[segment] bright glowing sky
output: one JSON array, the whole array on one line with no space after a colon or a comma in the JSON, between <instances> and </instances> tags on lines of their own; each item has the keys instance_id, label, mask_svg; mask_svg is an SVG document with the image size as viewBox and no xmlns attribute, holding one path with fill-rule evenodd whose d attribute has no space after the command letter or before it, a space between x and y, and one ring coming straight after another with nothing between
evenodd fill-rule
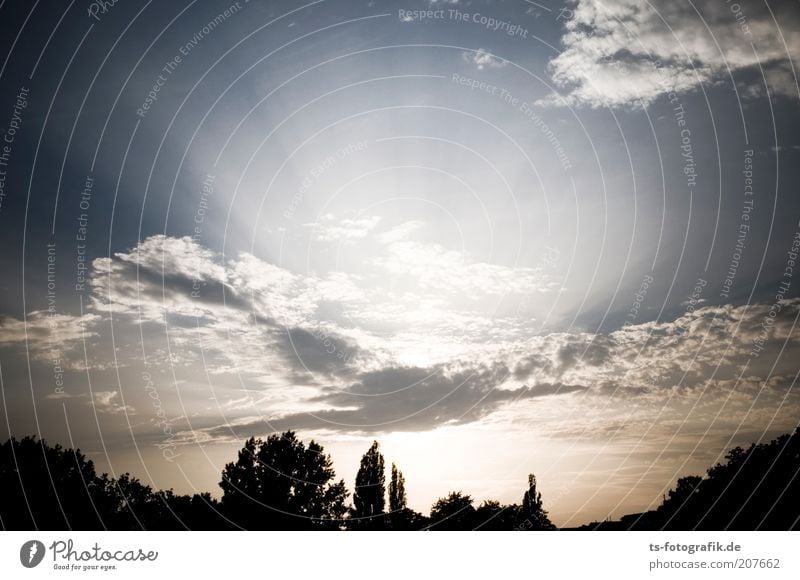
<instances>
[{"instance_id":1,"label":"bright glowing sky","mask_svg":"<svg viewBox=\"0 0 800 580\"><path fill-rule=\"evenodd\" d=\"M405 473L411 505L426 513L435 499L457 488L485 500L520 501L528 472L535 472L553 521L566 526L654 507L678 476L704 471L728 448L791 430L798 423L797 362L800 279L785 275L798 227L798 88L791 59L800 50L800 9L790 2L748 6L739 21L726 2L479 1L364 2L327 1L243 3L208 27L231 3L119 4L94 19L82 8L34 10L1 72L0 128L13 116L18 86L31 89L13 145L0 213L3 273L0 330L3 400L11 435L39 432L51 441L80 446L103 470L130 471L158 487L217 492L218 474L246 437L292 428L323 443L351 490L359 458L374 437ZM2 53L7 55L28 13L23 5L0 7ZM53 244L54 278L48 303L48 244ZM86 285L75 289L82 256L88 269ZM90 198L80 205L87 175L93 179ZM745 170L752 171L752 195L745 192Z\"/></svg>"}]
</instances>

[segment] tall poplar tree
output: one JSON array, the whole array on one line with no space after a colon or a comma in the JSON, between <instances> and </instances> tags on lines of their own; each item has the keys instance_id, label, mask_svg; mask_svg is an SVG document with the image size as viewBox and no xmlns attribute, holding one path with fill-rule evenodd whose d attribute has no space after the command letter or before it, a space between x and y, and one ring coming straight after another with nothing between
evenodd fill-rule
<instances>
[{"instance_id":1,"label":"tall poplar tree","mask_svg":"<svg viewBox=\"0 0 800 580\"><path fill-rule=\"evenodd\" d=\"M391 470L391 478L389 488L389 505L391 513L399 512L407 508L407 499L405 489L405 480L402 472L397 469L393 462Z\"/></svg>"},{"instance_id":2,"label":"tall poplar tree","mask_svg":"<svg viewBox=\"0 0 800 580\"><path fill-rule=\"evenodd\" d=\"M356 484L353 499L354 506L353 515L356 527L366 527L370 528L381 527L385 508L385 466L384 459L379 450L379 443L376 440L362 458L356 478Z\"/></svg>"}]
</instances>

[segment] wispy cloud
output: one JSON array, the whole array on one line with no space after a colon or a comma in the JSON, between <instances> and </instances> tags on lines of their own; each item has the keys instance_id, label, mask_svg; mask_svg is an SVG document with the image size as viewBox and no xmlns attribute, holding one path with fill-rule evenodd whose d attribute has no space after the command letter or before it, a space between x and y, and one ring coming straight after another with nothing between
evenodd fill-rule
<instances>
[{"instance_id":1,"label":"wispy cloud","mask_svg":"<svg viewBox=\"0 0 800 580\"><path fill-rule=\"evenodd\" d=\"M324 242L339 241L351 241L361 239L365 237L374 230L381 220L380 216L374 216L358 215L341 218L331 214L326 214L321 217L319 222L304 224L311 229L312 238L318 241Z\"/></svg>"},{"instance_id":2,"label":"wispy cloud","mask_svg":"<svg viewBox=\"0 0 800 580\"><path fill-rule=\"evenodd\" d=\"M105 414L121 414L132 415L136 413L132 406L123 404L121 397L118 391L99 391L93 393L93 400L89 404L93 406L96 411Z\"/></svg>"},{"instance_id":3,"label":"wispy cloud","mask_svg":"<svg viewBox=\"0 0 800 580\"><path fill-rule=\"evenodd\" d=\"M418 282L421 288L438 292L460 293L464 296L474 298L498 294L538 292L545 292L556 289L556 285L535 268L521 267L517 268L473 260L466 253L447 249L435 243L424 243L408 240L396 240L387 245L388 255L373 259L371 263L383 269L390 275L410 277Z\"/></svg>"},{"instance_id":4,"label":"wispy cloud","mask_svg":"<svg viewBox=\"0 0 800 580\"><path fill-rule=\"evenodd\" d=\"M91 313L82 316L46 311L33 311L24 319L9 317L0 317L0 346L25 346L36 360L60 360L79 349L84 339L90 339L96 336L94 325L101 320L101 316Z\"/></svg>"},{"instance_id":5,"label":"wispy cloud","mask_svg":"<svg viewBox=\"0 0 800 580\"><path fill-rule=\"evenodd\" d=\"M485 49L481 48L476 51L466 51L462 52L462 58L467 62L475 65L480 70L487 68L504 68L508 62L494 55Z\"/></svg>"}]
</instances>

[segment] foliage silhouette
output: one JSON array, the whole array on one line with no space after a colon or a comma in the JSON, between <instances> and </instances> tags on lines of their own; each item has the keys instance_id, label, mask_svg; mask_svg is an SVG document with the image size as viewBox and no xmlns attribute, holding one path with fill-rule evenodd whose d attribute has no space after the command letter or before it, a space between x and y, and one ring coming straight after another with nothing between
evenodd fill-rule
<instances>
[{"instance_id":1,"label":"foliage silhouette","mask_svg":"<svg viewBox=\"0 0 800 580\"><path fill-rule=\"evenodd\" d=\"M524 494L522 504L517 511L516 528L522 530L551 530L555 528L543 507L541 493L537 491L536 479L534 474L529 474L528 479L529 488Z\"/></svg>"},{"instance_id":2,"label":"foliage silhouette","mask_svg":"<svg viewBox=\"0 0 800 580\"><path fill-rule=\"evenodd\" d=\"M385 526L385 464L383 456L379 450L379 443L375 440L368 451L363 455L356 478L356 485L353 498L354 507L352 513L354 527L362 529L379 529Z\"/></svg>"},{"instance_id":3,"label":"foliage silhouette","mask_svg":"<svg viewBox=\"0 0 800 580\"><path fill-rule=\"evenodd\" d=\"M207 494L191 496L177 496L170 490L155 492L127 473L116 479L105 474L97 476L92 460L87 460L80 450L64 449L59 445L51 447L44 441L30 435L20 440L12 438L0 445L0 525L4 529L74 530L199 529L226 529L225 520L220 517L217 502Z\"/></svg>"},{"instance_id":4,"label":"foliage silhouette","mask_svg":"<svg viewBox=\"0 0 800 580\"><path fill-rule=\"evenodd\" d=\"M397 512L407 508L407 499L405 489L405 480L402 472L397 469L395 464L392 462L391 473L391 477L389 489L389 502L391 512Z\"/></svg>"},{"instance_id":5,"label":"foliage silhouette","mask_svg":"<svg viewBox=\"0 0 800 580\"><path fill-rule=\"evenodd\" d=\"M391 478L389 486L389 506L390 510L386 517L388 522L386 524L389 529L396 530L411 530L424 528L428 523L426 518L417 512L407 507L407 497L405 489L405 479L403 474L393 463L391 469Z\"/></svg>"},{"instance_id":6,"label":"foliage silhouette","mask_svg":"<svg viewBox=\"0 0 800 580\"><path fill-rule=\"evenodd\" d=\"M654 530L800 530L800 503L796 500L800 492L800 427L792 435L784 434L766 444L751 444L747 450L736 446L725 455L725 463L718 463L709 469L705 477L691 476L680 478L659 507L652 511L624 516L618 521L595 522L578 528L592 530Z\"/></svg>"},{"instance_id":7,"label":"foliage silhouette","mask_svg":"<svg viewBox=\"0 0 800 580\"><path fill-rule=\"evenodd\" d=\"M225 465L219 486L223 489L222 505L224 513L238 525L246 529L294 530L338 527L346 511L345 502L348 494L343 480L332 483L335 474L330 456L325 454L322 447L312 440L307 448L292 430L280 435L271 435L265 440L250 438L239 452L237 461Z\"/></svg>"},{"instance_id":8,"label":"foliage silhouette","mask_svg":"<svg viewBox=\"0 0 800 580\"><path fill-rule=\"evenodd\" d=\"M747 450L737 447L729 451L724 464L719 463L708 470L705 478L689 477L678 480L676 487L656 511L663 528L671 530L721 530L752 530L756 529L775 530L798 529L800 485L800 427L791 435L783 435L766 444L751 444Z\"/></svg>"},{"instance_id":9,"label":"foliage silhouette","mask_svg":"<svg viewBox=\"0 0 800 580\"><path fill-rule=\"evenodd\" d=\"M93 498L102 499L102 492L99 488L93 463L87 460L78 450L64 449L59 445L51 447L34 436L17 440L13 438L0 445L0 489L2 493L2 506L0 510L0 519L5 529L38 529L49 530L102 528L103 524L101 517L93 508Z\"/></svg>"},{"instance_id":10,"label":"foliage silhouette","mask_svg":"<svg viewBox=\"0 0 800 580\"><path fill-rule=\"evenodd\" d=\"M404 474L392 464L386 513L384 461L376 441L363 457L356 481L355 508L346 504L348 493L343 480L337 481L330 456L313 440L306 446L292 430L263 439L249 438L235 460L225 466L220 483L222 498L219 502L208 493L181 496L170 489L157 491L126 472L116 477L96 473L94 464L79 451L50 445L34 436L10 439L0 445L0 528L11 530L141 530L217 530L240 529L307 530L341 529L448 530L555 530L545 510L535 476L531 474L520 504L504 505L490 499L476 507L472 497L457 490L433 503L429 518L408 508ZM651 511L623 516L619 521L596 522L577 529L598 530L707 530L800 529L800 428L791 435L783 435L770 442L729 450L724 462L711 467L705 476L681 477L659 507Z\"/></svg>"},{"instance_id":11,"label":"foliage silhouette","mask_svg":"<svg viewBox=\"0 0 800 580\"><path fill-rule=\"evenodd\" d=\"M529 489L524 493L522 504L503 505L493 500L485 500L479 507L475 508L471 497L460 492L451 492L446 498L441 498L432 506L430 530L458 530L471 529L489 531L518 530L518 531L551 530L555 528L543 507L541 493L537 491L535 475L529 474L528 479Z\"/></svg>"},{"instance_id":12,"label":"foliage silhouette","mask_svg":"<svg viewBox=\"0 0 800 580\"><path fill-rule=\"evenodd\" d=\"M517 529L516 524L518 517L518 511L519 507L515 504L509 505L503 505L494 500L486 500L476 509L475 516L476 524L475 529L485 531L505 531Z\"/></svg>"},{"instance_id":13,"label":"foliage silhouette","mask_svg":"<svg viewBox=\"0 0 800 580\"><path fill-rule=\"evenodd\" d=\"M441 498L434 503L431 509L430 516L431 521L430 528L438 530L469 530L474 529L477 524L476 511L471 496L454 491L449 493L447 497Z\"/></svg>"}]
</instances>

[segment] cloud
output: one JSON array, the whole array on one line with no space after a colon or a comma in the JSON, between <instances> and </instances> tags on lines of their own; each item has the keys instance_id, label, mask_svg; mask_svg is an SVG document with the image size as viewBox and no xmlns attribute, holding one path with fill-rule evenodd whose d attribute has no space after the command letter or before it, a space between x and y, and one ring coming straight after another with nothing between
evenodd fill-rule
<instances>
[{"instance_id":1,"label":"cloud","mask_svg":"<svg viewBox=\"0 0 800 580\"><path fill-rule=\"evenodd\" d=\"M477 301L488 298L547 291L554 284L534 268L515 268L471 260L467 255L435 244L412 241L408 238L424 228L419 222L408 222L371 233L367 244L376 257L360 261L366 272L338 271L314 275L295 273L245 252L223 263L222 258L188 238L154 236L142 241L136 248L94 261L92 276L92 308L98 313L113 314L117 329L124 317L136 324L156 325L155 333L168 328L171 342L184 350L170 349L170 363L196 364L203 352L217 353L211 373L256 372L273 363L296 373L346 373L352 368L379 368L388 364L432 364L458 357L488 342L502 343L520 336L520 321L494 313L490 316L458 303L468 300ZM360 215L355 220L367 230L376 227L380 220ZM333 227L333 217L324 218Z\"/></svg>"},{"instance_id":2,"label":"cloud","mask_svg":"<svg viewBox=\"0 0 800 580\"><path fill-rule=\"evenodd\" d=\"M121 397L118 391L94 391L93 398L88 404L92 405L99 413L108 414L122 414L131 415L135 414L134 408L129 405L123 405Z\"/></svg>"},{"instance_id":3,"label":"cloud","mask_svg":"<svg viewBox=\"0 0 800 580\"><path fill-rule=\"evenodd\" d=\"M97 335L92 329L93 325L99 321L101 317L95 314L87 314L80 316L44 311L32 311L22 320L11 317L0 317L0 346L26 346L36 360L51 360L61 359L82 346L84 338L89 339Z\"/></svg>"},{"instance_id":4,"label":"cloud","mask_svg":"<svg viewBox=\"0 0 800 580\"><path fill-rule=\"evenodd\" d=\"M786 340L791 347L799 342L794 322L800 313L800 299L783 301L770 335L771 349L763 353L765 360L754 359L745 374L742 370L762 321L769 316L771 305L703 307L676 320L629 326L608 334L558 333L530 337L523 345L478 352L473 356L430 366L393 366L357 373L353 381L345 385L320 386L317 395L305 398L306 409L300 412L270 413L266 408L262 419L239 423L234 430L239 437L290 428L317 431L356 433L429 430L447 426L500 421L509 429L528 429L532 424L554 437L639 437L659 420L661 428L715 425L715 430L732 432L746 416L751 424L772 424L776 407L784 417L800 411L797 393L790 388L796 368L792 358L778 356ZM203 439L231 436L227 424L203 427Z\"/></svg>"},{"instance_id":5,"label":"cloud","mask_svg":"<svg viewBox=\"0 0 800 580\"><path fill-rule=\"evenodd\" d=\"M292 365L298 369L302 368L312 373L322 373L328 375L335 373L341 377L351 374L351 361L361 354L361 350L357 343L347 337L338 335L326 330L323 324L311 330L301 328L286 329L286 341L275 341L275 345L287 363Z\"/></svg>"},{"instance_id":6,"label":"cloud","mask_svg":"<svg viewBox=\"0 0 800 580\"><path fill-rule=\"evenodd\" d=\"M312 274L297 273L244 252L223 262L222 258L189 238L154 236L142 241L136 248L94 261L91 282L93 290L92 309L114 315L117 325L121 317L169 328L171 341L183 345L207 348L226 360L215 360L215 372L229 372L235 369L255 372L269 361L283 364L300 373L315 369L342 372L352 367L364 369L394 364L430 365L461 356L490 341L496 344L518 339L524 326L533 324L532 318L521 321L497 311L496 301L553 290L558 284L536 268L507 266L475 260L464 252L448 249L436 243L411 240L412 236L423 233L424 223L413 221L381 227L381 219L361 213L338 221L331 215L324 216L324 244L366 236L361 246L369 254L359 259L358 268ZM193 364L200 355L183 357L187 364ZM327 353L336 344L335 354Z\"/></svg>"},{"instance_id":7,"label":"cloud","mask_svg":"<svg viewBox=\"0 0 800 580\"><path fill-rule=\"evenodd\" d=\"M326 214L321 217L320 222L304 224L311 229L312 238L317 241L324 242L343 241L347 242L364 238L378 225L381 220L380 216L366 216L361 214L350 217L339 218L332 214Z\"/></svg>"},{"instance_id":8,"label":"cloud","mask_svg":"<svg viewBox=\"0 0 800 580\"><path fill-rule=\"evenodd\" d=\"M438 244L396 239L387 245L388 254L371 260L371 264L376 265L391 275L409 277L418 282L420 288L437 292L458 293L472 298L513 293L546 292L556 289L557 285L536 268L524 267L511 267L473 260L467 253L447 249Z\"/></svg>"},{"instance_id":9,"label":"cloud","mask_svg":"<svg viewBox=\"0 0 800 580\"><path fill-rule=\"evenodd\" d=\"M607 3L578 0L573 7L561 13L566 20L561 53L550 61L549 66L554 82L566 91L562 98L556 95L540 100L539 104L587 105L592 107L645 106L669 91L684 92L728 77L728 70L757 72L759 63L764 67L773 93L797 96L797 86L787 76L789 59L800 54L800 13L790 3L756 4L718 2L714 0L702 0L688 4L657 0L645 3L629 0ZM755 87L751 92L759 92L760 80L756 79L749 85ZM733 12L735 7L740 7L740 13Z\"/></svg>"},{"instance_id":10,"label":"cloud","mask_svg":"<svg viewBox=\"0 0 800 580\"><path fill-rule=\"evenodd\" d=\"M485 49L480 48L476 51L466 51L462 52L462 56L463 60L476 66L480 70L487 68L502 68L507 65L507 61L497 57Z\"/></svg>"},{"instance_id":11,"label":"cloud","mask_svg":"<svg viewBox=\"0 0 800 580\"><path fill-rule=\"evenodd\" d=\"M800 299L779 301L777 316L769 316L776 307L767 304L710 306L699 308L672 321L652 322L628 326L608 334L562 333L533 337L525 347L533 352L529 355L522 354L511 367L516 380L564 381L589 386L613 383L621 396L642 389L650 393L666 392L678 388L702 391L710 381L729 380L738 377L744 363L748 361L749 375L765 376L788 372L792 363L780 350L786 342L788 348L800 342L800 334L795 327L795 321L800 313ZM769 351L753 356L753 346L763 333L766 320L769 328Z\"/></svg>"},{"instance_id":12,"label":"cloud","mask_svg":"<svg viewBox=\"0 0 800 580\"><path fill-rule=\"evenodd\" d=\"M228 274L213 252L196 243L188 236L179 238L157 235L144 240L129 252L118 252L111 258L99 258L94 260L90 283L92 290L92 307L99 312L131 315L146 321L162 321L165 313L200 318L212 315L218 305L230 300L235 306L240 294L230 291L226 297L224 291L231 288L227 281Z\"/></svg>"},{"instance_id":13,"label":"cloud","mask_svg":"<svg viewBox=\"0 0 800 580\"><path fill-rule=\"evenodd\" d=\"M714 414L725 408L725 425L747 413L769 422L762 409L780 407L783 414L800 410L795 392L788 388L797 365L780 351L786 341L789 350L799 343L794 323L800 312L800 298L773 304L701 306L676 319L626 326L610 333L562 332L542 334L526 315L482 311L479 299L547 290L549 282L534 268L515 268L474 260L470 256L424 240L424 224L409 222L375 228L364 240L374 255L360 274L344 271L312 275L294 272L245 252L226 259L189 238L151 237L131 250L93 261L91 311L83 317L56 317L63 345L77 345L84 332L96 338L113 313L117 358L101 359L101 343L92 341L89 356L93 368L108 368L115 361L124 366L146 349L149 373L173 376L193 387L180 387L199 437L207 441L267 432L278 427L350 433L427 430L449 425L501 423L525 430L530 425L554 436L576 432L639 433L655 420L719 421ZM118 390L97 391L90 402L103 414L132 413L150 403L138 401L134 390L125 408ZM23 345L24 329L20 320L2 319L0 344ZM29 315L29 335L46 342L50 332L47 316L40 312ZM201 392L213 382L215 407ZM765 350L752 357L753 345L764 337ZM572 415L575 425L564 426L564 417ZM754 400L760 401L758 408L748 412ZM616 430L608 425L635 425Z\"/></svg>"},{"instance_id":14,"label":"cloud","mask_svg":"<svg viewBox=\"0 0 800 580\"><path fill-rule=\"evenodd\" d=\"M411 234L422 229L426 225L422 222L417 220L413 220L404 222L385 231L378 235L377 239L382 244L388 244L409 238Z\"/></svg>"},{"instance_id":15,"label":"cloud","mask_svg":"<svg viewBox=\"0 0 800 580\"><path fill-rule=\"evenodd\" d=\"M428 430L448 425L459 425L477 421L490 414L500 406L518 401L565 395L586 390L581 385L541 384L531 387L525 385L513 388L500 388L508 375L508 369L501 363L460 368L444 365L431 368L405 367L393 367L363 374L358 381L343 390L327 389L314 400L327 408L319 411L267 417L237 426L234 431L240 437L250 433L287 429L342 431L355 433ZM204 429L204 438L231 435L228 424Z\"/></svg>"}]
</instances>

